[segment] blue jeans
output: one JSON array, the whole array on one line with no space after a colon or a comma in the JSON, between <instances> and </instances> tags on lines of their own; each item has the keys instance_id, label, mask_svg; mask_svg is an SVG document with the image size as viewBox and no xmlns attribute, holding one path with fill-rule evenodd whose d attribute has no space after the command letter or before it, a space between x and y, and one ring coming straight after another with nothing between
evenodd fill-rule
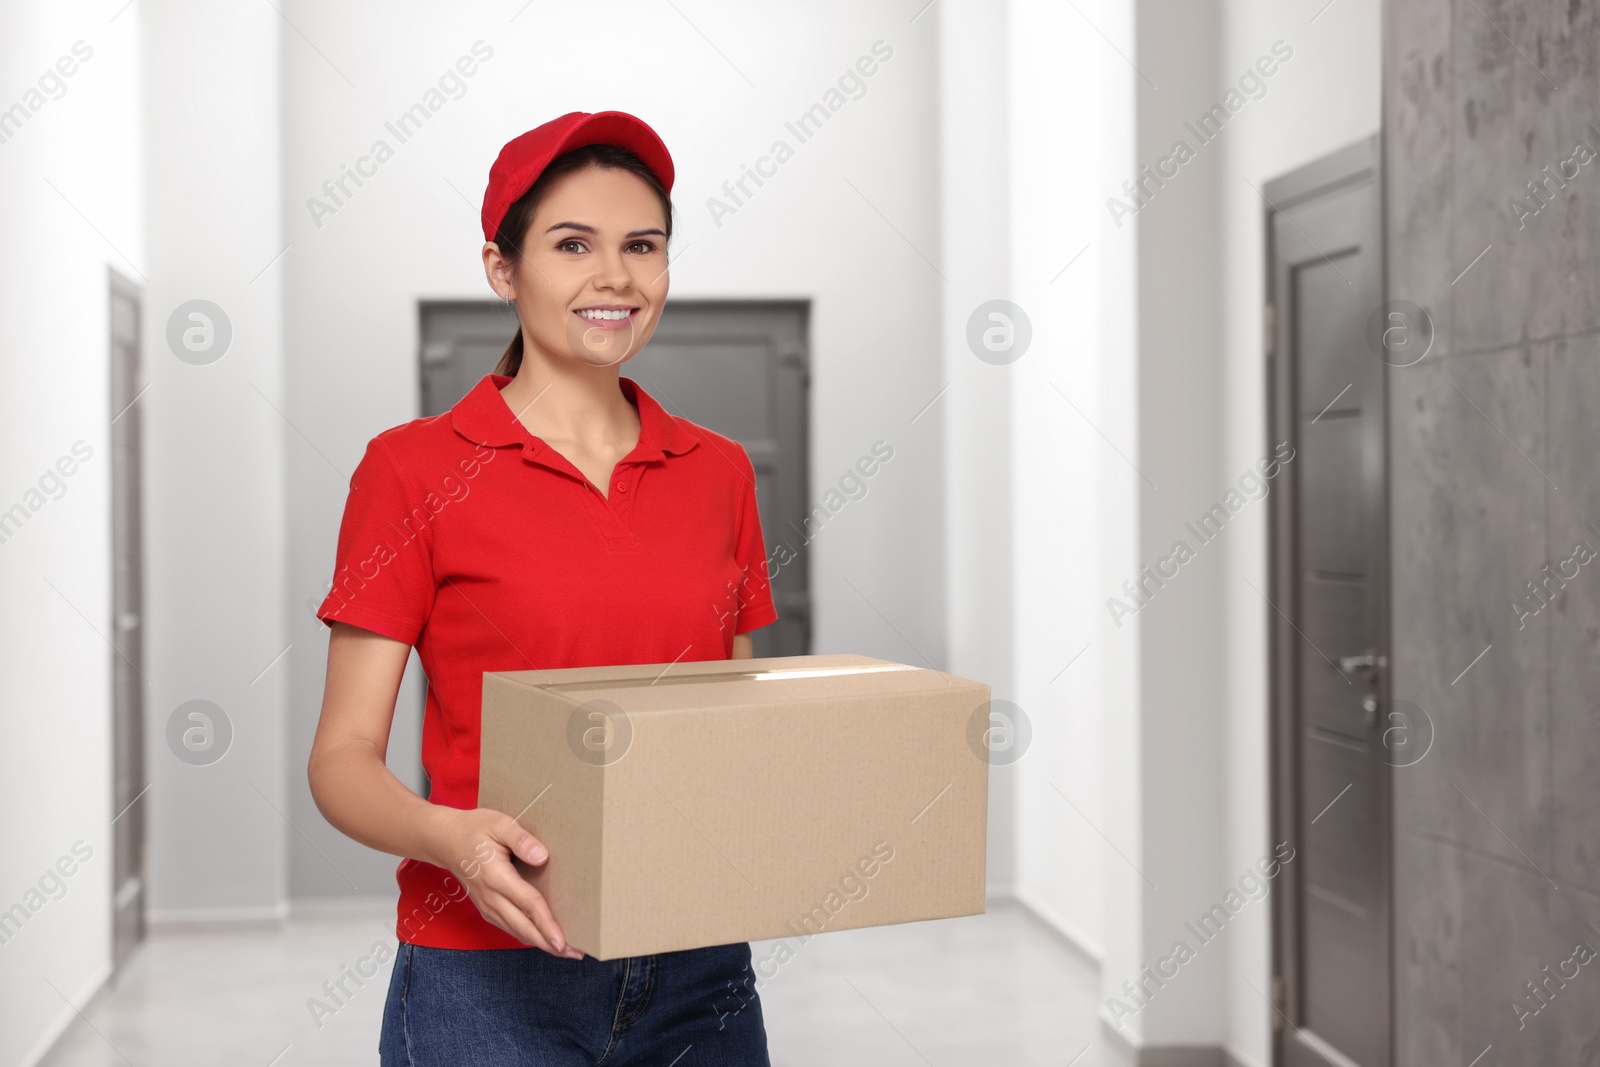
<instances>
[{"instance_id":1,"label":"blue jeans","mask_svg":"<svg viewBox=\"0 0 1600 1067\"><path fill-rule=\"evenodd\" d=\"M393 967L380 1037L381 1067L770 1067L749 942L605 961L586 955L580 960L557 957L536 948L473 950L440 949L401 942Z\"/></svg>"}]
</instances>

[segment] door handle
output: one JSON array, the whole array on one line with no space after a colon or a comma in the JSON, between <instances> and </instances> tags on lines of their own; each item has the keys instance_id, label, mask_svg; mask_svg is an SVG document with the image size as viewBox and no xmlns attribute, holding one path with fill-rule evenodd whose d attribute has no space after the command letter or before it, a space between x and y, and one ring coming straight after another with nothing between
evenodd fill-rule
<instances>
[{"instance_id":1,"label":"door handle","mask_svg":"<svg viewBox=\"0 0 1600 1067\"><path fill-rule=\"evenodd\" d=\"M1375 690L1378 685L1379 673L1386 665L1386 658L1370 648L1362 654L1341 656L1338 663L1338 669L1349 680L1363 680L1374 688L1362 694L1361 705L1366 725L1369 729L1375 724L1378 707L1378 698Z\"/></svg>"},{"instance_id":2,"label":"door handle","mask_svg":"<svg viewBox=\"0 0 1600 1067\"><path fill-rule=\"evenodd\" d=\"M1338 662L1339 671L1348 677L1353 677L1363 672L1369 681L1376 681L1380 670L1386 666L1386 658L1371 649L1361 654L1341 656Z\"/></svg>"}]
</instances>

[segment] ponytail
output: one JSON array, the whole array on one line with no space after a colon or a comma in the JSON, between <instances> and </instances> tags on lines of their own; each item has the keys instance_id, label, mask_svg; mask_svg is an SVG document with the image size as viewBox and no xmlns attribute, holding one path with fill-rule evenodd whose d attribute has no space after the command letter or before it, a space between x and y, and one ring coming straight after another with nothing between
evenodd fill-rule
<instances>
[{"instance_id":1,"label":"ponytail","mask_svg":"<svg viewBox=\"0 0 1600 1067\"><path fill-rule=\"evenodd\" d=\"M518 372L523 358L523 338L519 323L517 333L505 350L494 369L493 374L514 377Z\"/></svg>"}]
</instances>

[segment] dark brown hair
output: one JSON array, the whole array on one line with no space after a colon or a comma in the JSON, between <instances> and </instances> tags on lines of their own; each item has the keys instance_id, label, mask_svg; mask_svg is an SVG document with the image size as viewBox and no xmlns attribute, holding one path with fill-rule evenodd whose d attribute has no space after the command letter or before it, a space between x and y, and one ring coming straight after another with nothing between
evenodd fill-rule
<instances>
[{"instance_id":1,"label":"dark brown hair","mask_svg":"<svg viewBox=\"0 0 1600 1067\"><path fill-rule=\"evenodd\" d=\"M540 200L554 180L570 172L590 166L624 170L635 174L648 183L659 198L665 219L664 229L670 242L673 215L670 197L657 177L636 154L624 148L602 144L581 146L559 156L548 165L529 189L508 208L496 234L495 243L514 268L522 259L522 245ZM523 354L523 339L520 323L517 332L494 369L495 374L514 376L520 367Z\"/></svg>"}]
</instances>

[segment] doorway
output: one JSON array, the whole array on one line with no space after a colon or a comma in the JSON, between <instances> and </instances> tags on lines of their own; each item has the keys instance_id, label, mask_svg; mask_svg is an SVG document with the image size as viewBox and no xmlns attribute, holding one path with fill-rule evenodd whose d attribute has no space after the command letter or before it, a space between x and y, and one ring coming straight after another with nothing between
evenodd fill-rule
<instances>
[{"instance_id":1,"label":"doorway","mask_svg":"<svg viewBox=\"0 0 1600 1067\"><path fill-rule=\"evenodd\" d=\"M1297 854L1283 892L1274 894L1275 1063L1289 1067L1388 1067L1392 1064L1390 782L1394 753L1384 745L1394 714L1390 707L1387 547L1386 357L1370 342L1371 324L1384 322L1380 141L1373 135L1266 184L1268 390L1271 445L1287 442L1295 450L1271 506L1269 644L1272 753L1273 840L1290 842Z\"/></svg>"},{"instance_id":2,"label":"doorway","mask_svg":"<svg viewBox=\"0 0 1600 1067\"><path fill-rule=\"evenodd\" d=\"M625 363L623 371L673 414L712 429L738 442L748 452L756 477L758 506L770 560L778 543L803 544L808 540L809 302L800 301L738 300L669 300L646 348ZM427 301L421 305L420 360L422 415L444 413L492 369L518 326L514 313L499 301ZM777 567L770 586L779 620L750 634L755 657L809 654L813 635L809 555L802 550Z\"/></svg>"},{"instance_id":3,"label":"doorway","mask_svg":"<svg viewBox=\"0 0 1600 1067\"><path fill-rule=\"evenodd\" d=\"M140 339L142 298L139 286L113 270L108 271L109 311L112 562L112 812L113 890L113 969L117 973L145 934L145 841L143 807L137 803L146 787L144 736L142 494L141 406L136 401L144 388Z\"/></svg>"}]
</instances>

